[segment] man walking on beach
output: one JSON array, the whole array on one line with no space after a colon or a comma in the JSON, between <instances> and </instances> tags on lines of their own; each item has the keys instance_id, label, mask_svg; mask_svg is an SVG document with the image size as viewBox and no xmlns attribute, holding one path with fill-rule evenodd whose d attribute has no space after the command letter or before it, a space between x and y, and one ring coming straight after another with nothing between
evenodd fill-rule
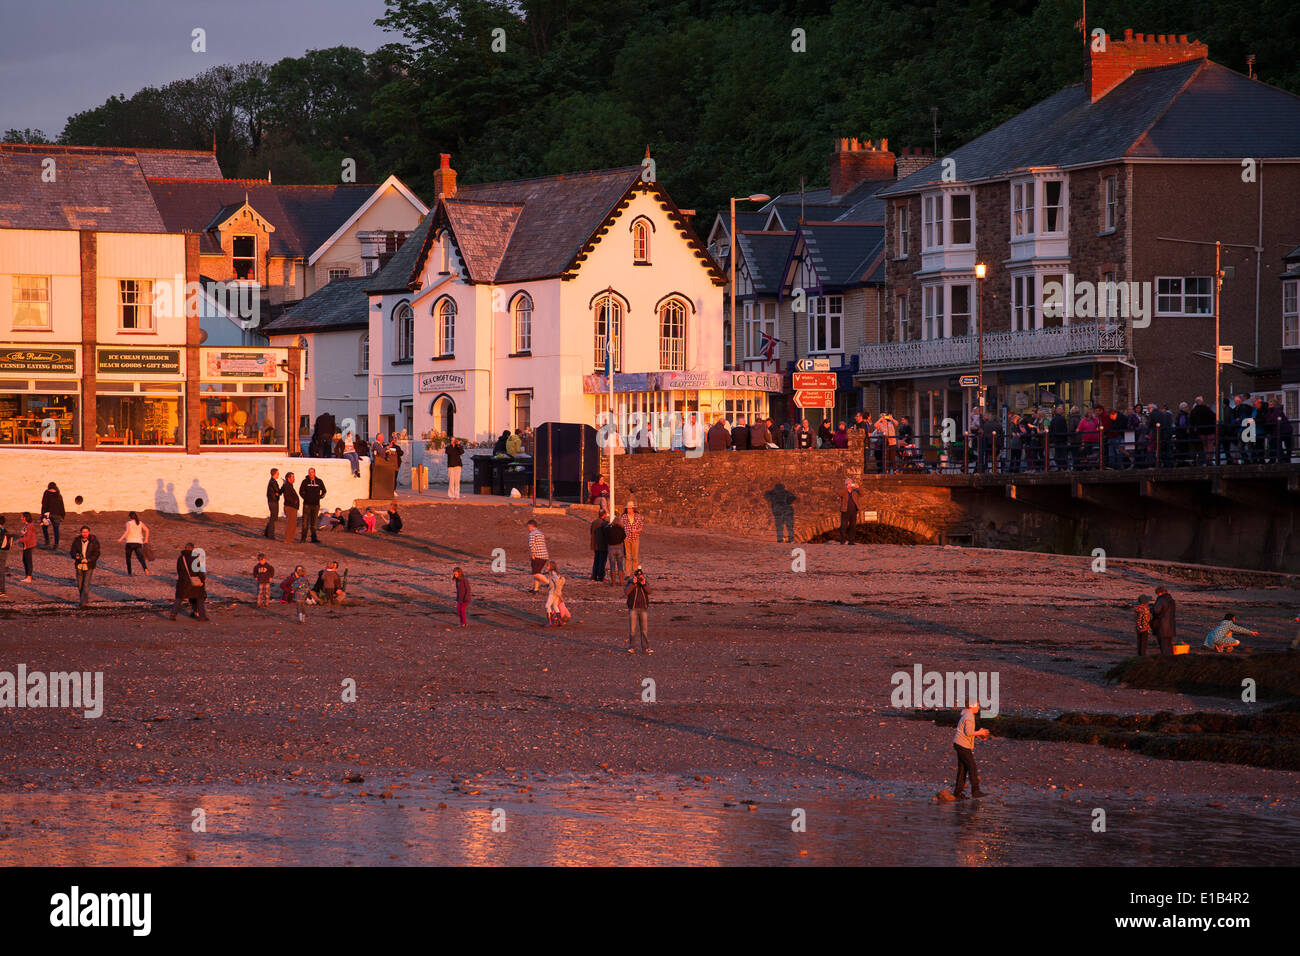
<instances>
[{"instance_id":1,"label":"man walking on beach","mask_svg":"<svg viewBox=\"0 0 1300 956\"><path fill-rule=\"evenodd\" d=\"M170 619L175 620L186 601L190 603L192 619L202 621L209 620L206 611L206 569L203 561L197 560L192 542L187 542L178 556L176 564L177 578L175 597Z\"/></svg>"},{"instance_id":2,"label":"man walking on beach","mask_svg":"<svg viewBox=\"0 0 1300 956\"><path fill-rule=\"evenodd\" d=\"M608 514L602 507L597 518L590 524L590 543L594 556L591 580L599 582L603 582L605 578L605 570L609 552L608 535Z\"/></svg>"},{"instance_id":3,"label":"man walking on beach","mask_svg":"<svg viewBox=\"0 0 1300 956\"><path fill-rule=\"evenodd\" d=\"M283 485L281 489L285 522L284 543L291 543L296 526L297 517L300 505L300 499L294 485L295 474L289 471L285 476Z\"/></svg>"},{"instance_id":4,"label":"man walking on beach","mask_svg":"<svg viewBox=\"0 0 1300 956\"><path fill-rule=\"evenodd\" d=\"M537 593L540 585L548 583L545 576L549 555L545 537L535 520L531 519L527 522L528 533L527 542L531 563L531 571L533 579L532 593Z\"/></svg>"},{"instance_id":5,"label":"man walking on beach","mask_svg":"<svg viewBox=\"0 0 1300 956\"><path fill-rule=\"evenodd\" d=\"M1161 655L1173 655L1173 644L1176 639L1176 604L1165 587L1161 586L1156 589L1156 599L1151 609L1151 617L1152 631L1158 642Z\"/></svg>"},{"instance_id":6,"label":"man walking on beach","mask_svg":"<svg viewBox=\"0 0 1300 956\"><path fill-rule=\"evenodd\" d=\"M624 588L629 614L629 630L627 648L628 653L635 653L635 639L639 636L641 648L645 654L653 654L648 644L648 613L649 591L643 570L637 568Z\"/></svg>"},{"instance_id":7,"label":"man walking on beach","mask_svg":"<svg viewBox=\"0 0 1300 956\"><path fill-rule=\"evenodd\" d=\"M312 543L319 543L317 535L319 520L320 503L326 492L326 488L323 482L316 476L315 468L309 468L307 476L299 487L299 494L302 500L303 508L303 518L300 542L305 542L310 529Z\"/></svg>"},{"instance_id":8,"label":"man walking on beach","mask_svg":"<svg viewBox=\"0 0 1300 956\"><path fill-rule=\"evenodd\" d=\"M273 540L275 536L276 524L279 512L279 502L282 492L278 476L278 469L272 468L270 472L270 477L266 491L266 495L269 514L268 521L264 529L264 537Z\"/></svg>"},{"instance_id":9,"label":"man walking on beach","mask_svg":"<svg viewBox=\"0 0 1300 956\"><path fill-rule=\"evenodd\" d=\"M75 565L77 585L79 590L79 607L86 607L90 602L90 593L91 581L100 553L100 543L87 526L81 526L79 537L74 540L70 553Z\"/></svg>"},{"instance_id":10,"label":"man walking on beach","mask_svg":"<svg viewBox=\"0 0 1300 956\"><path fill-rule=\"evenodd\" d=\"M990 735L987 729L975 729L975 719L980 709L980 704L977 698L963 709L959 718L954 739L954 748L957 758L957 772L953 795L957 799L965 799L964 787L966 775L969 774L971 786L971 796L978 798L982 796L973 749L976 738L986 738Z\"/></svg>"}]
</instances>

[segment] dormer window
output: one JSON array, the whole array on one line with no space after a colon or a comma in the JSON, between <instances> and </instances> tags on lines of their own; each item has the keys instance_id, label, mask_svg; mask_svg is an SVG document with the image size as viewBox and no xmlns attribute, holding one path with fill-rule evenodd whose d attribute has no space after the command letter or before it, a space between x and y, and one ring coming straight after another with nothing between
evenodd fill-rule
<instances>
[{"instance_id":1,"label":"dormer window","mask_svg":"<svg viewBox=\"0 0 1300 956\"><path fill-rule=\"evenodd\" d=\"M232 238L232 261L235 277L241 280L257 280L256 264L257 254L257 244L255 236L237 235Z\"/></svg>"}]
</instances>

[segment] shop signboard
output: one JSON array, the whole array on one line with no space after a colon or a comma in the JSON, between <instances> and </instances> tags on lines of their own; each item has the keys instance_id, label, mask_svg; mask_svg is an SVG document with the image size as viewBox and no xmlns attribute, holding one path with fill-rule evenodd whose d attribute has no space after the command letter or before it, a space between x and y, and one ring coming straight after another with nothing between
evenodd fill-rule
<instances>
[{"instance_id":1,"label":"shop signboard","mask_svg":"<svg viewBox=\"0 0 1300 956\"><path fill-rule=\"evenodd\" d=\"M440 371L434 372L421 373L419 380L419 393L436 393L456 391L465 391L467 388L465 371Z\"/></svg>"},{"instance_id":2,"label":"shop signboard","mask_svg":"<svg viewBox=\"0 0 1300 956\"><path fill-rule=\"evenodd\" d=\"M105 376L121 376L134 377L157 376L178 377L181 373L181 349L125 348L100 348L97 352L97 374Z\"/></svg>"},{"instance_id":3,"label":"shop signboard","mask_svg":"<svg viewBox=\"0 0 1300 956\"><path fill-rule=\"evenodd\" d=\"M11 376L52 375L66 375L77 376L77 348L54 348L26 345L10 344L0 346L0 374Z\"/></svg>"},{"instance_id":4,"label":"shop signboard","mask_svg":"<svg viewBox=\"0 0 1300 956\"><path fill-rule=\"evenodd\" d=\"M201 379L205 381L287 381L287 372L280 368L280 362L287 360L287 349L200 349Z\"/></svg>"}]
</instances>

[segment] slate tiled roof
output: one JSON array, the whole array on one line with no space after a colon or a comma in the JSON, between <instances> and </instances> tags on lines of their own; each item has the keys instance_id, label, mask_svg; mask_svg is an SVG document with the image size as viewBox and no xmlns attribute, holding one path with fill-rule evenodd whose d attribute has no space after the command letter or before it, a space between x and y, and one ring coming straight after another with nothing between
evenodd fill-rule
<instances>
[{"instance_id":1,"label":"slate tiled roof","mask_svg":"<svg viewBox=\"0 0 1300 956\"><path fill-rule=\"evenodd\" d=\"M776 296L780 290L784 271L795 234L791 231L773 231L751 230L738 233L736 239L739 252L737 266L743 261L748 267L756 296Z\"/></svg>"},{"instance_id":2,"label":"slate tiled roof","mask_svg":"<svg viewBox=\"0 0 1300 956\"><path fill-rule=\"evenodd\" d=\"M470 201L456 198L445 202L447 218L458 249L469 273L471 281L483 283L492 282L497 276L524 207L522 203Z\"/></svg>"},{"instance_id":3,"label":"slate tiled roof","mask_svg":"<svg viewBox=\"0 0 1300 956\"><path fill-rule=\"evenodd\" d=\"M823 289L844 289L874 281L883 281L884 223L829 223L805 223L799 231Z\"/></svg>"},{"instance_id":4,"label":"slate tiled roof","mask_svg":"<svg viewBox=\"0 0 1300 956\"><path fill-rule=\"evenodd\" d=\"M370 276L366 291L371 294L403 293L411 290L417 280L422 252L437 215L437 208L428 213L400 246L388 263L376 273Z\"/></svg>"},{"instance_id":5,"label":"slate tiled roof","mask_svg":"<svg viewBox=\"0 0 1300 956\"><path fill-rule=\"evenodd\" d=\"M0 228L40 229L45 230L95 229L104 231L161 233L168 231L155 206L138 159L132 151L98 151L0 145ZM43 182L43 160L54 158L55 182Z\"/></svg>"},{"instance_id":6,"label":"slate tiled roof","mask_svg":"<svg viewBox=\"0 0 1300 956\"><path fill-rule=\"evenodd\" d=\"M134 151L146 178L167 177L179 177L197 179L222 179L223 175L216 159L215 153L198 151L139 149Z\"/></svg>"},{"instance_id":7,"label":"slate tiled roof","mask_svg":"<svg viewBox=\"0 0 1300 956\"><path fill-rule=\"evenodd\" d=\"M497 272L496 281L522 281L560 275L569 267L584 245L641 175L641 167L634 166L608 170L567 174L489 184L463 186L458 189L454 202L491 202L522 205Z\"/></svg>"},{"instance_id":8,"label":"slate tiled roof","mask_svg":"<svg viewBox=\"0 0 1300 956\"><path fill-rule=\"evenodd\" d=\"M365 287L374 276L336 280L329 283L310 296L293 305L278 317L262 326L259 331L265 335L364 329L368 327L368 312L369 302Z\"/></svg>"},{"instance_id":9,"label":"slate tiled roof","mask_svg":"<svg viewBox=\"0 0 1300 956\"><path fill-rule=\"evenodd\" d=\"M959 181L995 180L1031 166L1068 166L1111 161L1129 157L1163 157L1173 159L1232 159L1243 157L1300 157L1300 98L1203 59L1139 70L1093 104L1083 83L1067 87L949 154ZM943 165L940 159L880 193L884 197L911 193L939 181Z\"/></svg>"}]
</instances>

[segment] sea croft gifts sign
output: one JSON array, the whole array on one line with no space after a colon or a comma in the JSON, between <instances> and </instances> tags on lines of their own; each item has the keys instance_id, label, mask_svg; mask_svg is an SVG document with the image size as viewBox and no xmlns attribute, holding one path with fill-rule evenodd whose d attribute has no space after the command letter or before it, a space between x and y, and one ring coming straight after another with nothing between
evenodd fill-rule
<instances>
[{"instance_id":1,"label":"sea croft gifts sign","mask_svg":"<svg viewBox=\"0 0 1300 956\"><path fill-rule=\"evenodd\" d=\"M422 373L419 377L419 393L434 393L466 390L466 373L462 371L439 371L435 372Z\"/></svg>"},{"instance_id":2,"label":"sea croft gifts sign","mask_svg":"<svg viewBox=\"0 0 1300 956\"><path fill-rule=\"evenodd\" d=\"M782 377L780 373L734 371L668 371L670 372L615 373L613 392L618 393L659 391L683 391L734 390L782 392ZM603 374L584 375L584 392L590 394L609 392L609 382Z\"/></svg>"}]
</instances>

